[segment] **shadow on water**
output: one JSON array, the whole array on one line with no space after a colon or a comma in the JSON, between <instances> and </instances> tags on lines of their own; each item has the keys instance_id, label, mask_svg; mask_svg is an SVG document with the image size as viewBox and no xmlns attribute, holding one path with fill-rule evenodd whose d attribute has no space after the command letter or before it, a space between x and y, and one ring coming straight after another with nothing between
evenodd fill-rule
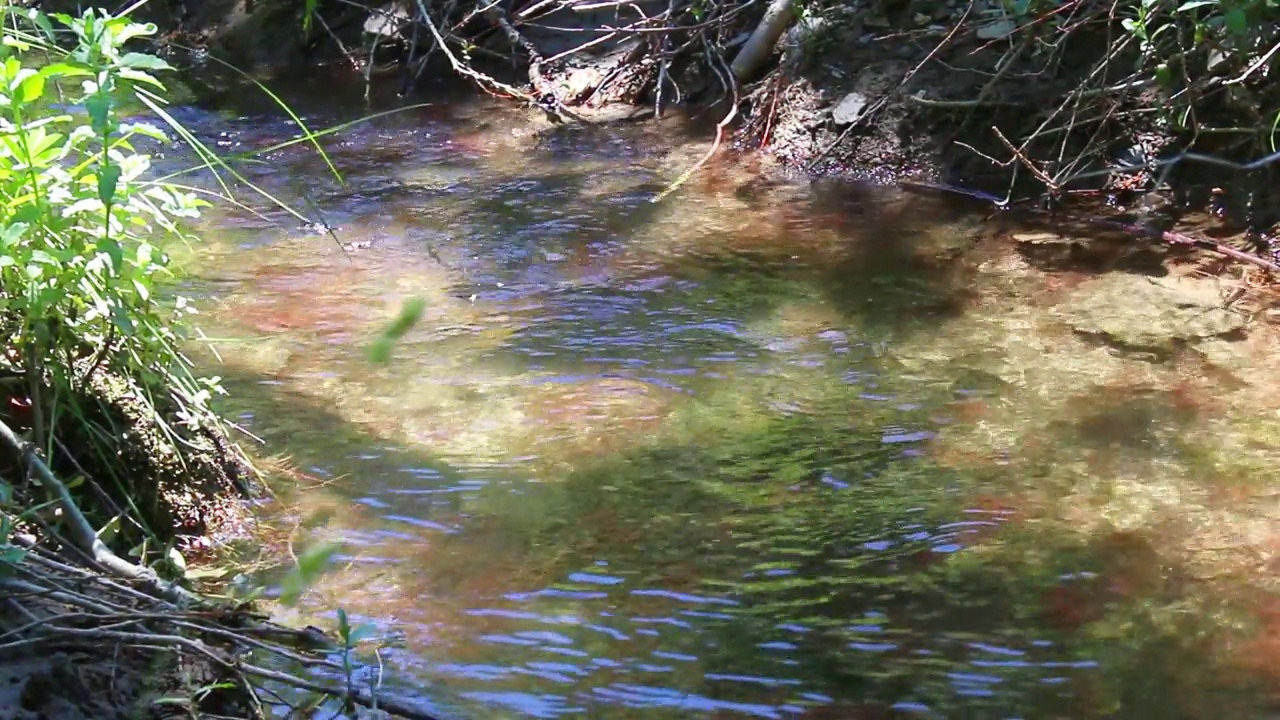
<instances>
[{"instance_id":1,"label":"shadow on water","mask_svg":"<svg viewBox=\"0 0 1280 720\"><path fill-rule=\"evenodd\" d=\"M273 421L267 439L287 438L295 462L314 473L359 472L359 482L335 482L322 489L345 516L329 523L332 534L355 544L310 602L321 616L341 605L354 617L405 633L403 648L383 654L401 682L458 703L466 717L488 717L505 709L536 718L585 713L588 717L896 717L898 713L975 717L1157 718L1252 717L1267 705L1247 673L1232 670L1229 624L1188 610L1214 604L1141 533L1113 532L1089 535L1041 526L995 495L1010 486L1006 466L953 468L929 458L924 438L885 433L902 415L871 401L835 396L816 412L742 422L721 413L712 397L668 430L627 451L586 460L557 483L529 485L514 468L467 469L351 424L312 399L279 390L252 393ZM244 396L253 378L231 374L227 382ZM1095 431L1087 417L1076 425L1085 435Z\"/></svg>"}]
</instances>

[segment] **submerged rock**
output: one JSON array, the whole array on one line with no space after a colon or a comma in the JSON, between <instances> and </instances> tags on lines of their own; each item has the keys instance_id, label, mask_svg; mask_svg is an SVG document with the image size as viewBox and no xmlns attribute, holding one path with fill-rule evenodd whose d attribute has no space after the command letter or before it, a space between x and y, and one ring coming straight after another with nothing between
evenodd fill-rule
<instances>
[{"instance_id":1,"label":"submerged rock","mask_svg":"<svg viewBox=\"0 0 1280 720\"><path fill-rule=\"evenodd\" d=\"M1057 308L1057 312L1076 333L1103 337L1109 344L1127 349L1167 352L1185 344L1193 344L1205 339L1235 335L1244 331L1247 321L1243 315L1225 309L1214 285L1189 279L1161 279L1113 272L1081 285L1069 299Z\"/></svg>"}]
</instances>

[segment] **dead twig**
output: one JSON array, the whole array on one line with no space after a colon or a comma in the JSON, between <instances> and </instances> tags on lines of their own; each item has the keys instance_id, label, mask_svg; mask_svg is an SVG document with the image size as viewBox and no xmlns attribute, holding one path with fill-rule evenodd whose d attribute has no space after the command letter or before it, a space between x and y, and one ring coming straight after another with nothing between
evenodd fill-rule
<instances>
[{"instance_id":1,"label":"dead twig","mask_svg":"<svg viewBox=\"0 0 1280 720\"><path fill-rule=\"evenodd\" d=\"M723 71L727 82L732 87L732 98L730 108L726 115L716 126L716 133L712 146L700 160L682 174L670 185L660 193L650 200L654 203L659 202L683 185L716 154L722 145L725 131L737 116L739 103L738 87L732 71L725 67L723 60L718 53L714 53L709 46L707 51L714 57L720 60L717 72Z\"/></svg>"},{"instance_id":2,"label":"dead twig","mask_svg":"<svg viewBox=\"0 0 1280 720\"><path fill-rule=\"evenodd\" d=\"M1022 152L1011 143L997 127L993 126L991 129L999 139L1013 155L1014 158L1025 167L1039 180L1044 184L1051 194L1056 195L1060 189L1059 185L1042 170L1027 158Z\"/></svg>"}]
</instances>

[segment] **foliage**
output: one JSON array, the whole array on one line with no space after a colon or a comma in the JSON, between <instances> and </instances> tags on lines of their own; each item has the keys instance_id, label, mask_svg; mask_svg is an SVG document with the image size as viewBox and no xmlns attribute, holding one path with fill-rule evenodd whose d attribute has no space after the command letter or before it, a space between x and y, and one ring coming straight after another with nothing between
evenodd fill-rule
<instances>
[{"instance_id":1,"label":"foliage","mask_svg":"<svg viewBox=\"0 0 1280 720\"><path fill-rule=\"evenodd\" d=\"M385 327L374 341L369 349L369 354L371 362L384 365L389 363L395 344L400 340L418 323L425 308L425 302L422 298L414 297L405 301L397 317Z\"/></svg>"},{"instance_id":2,"label":"foliage","mask_svg":"<svg viewBox=\"0 0 1280 720\"><path fill-rule=\"evenodd\" d=\"M1275 0L1136 0L1121 5L1121 24L1129 42L1137 46L1137 72L1148 82L1153 82L1171 102L1162 106L1162 117L1173 131L1204 131L1196 117L1197 105L1210 94L1221 90L1225 79L1232 78L1226 85L1237 85L1248 96L1257 91L1257 95L1247 100L1238 96L1230 104L1248 103L1264 110L1273 99L1266 97L1264 84L1250 91L1250 85L1266 82L1265 65L1274 49L1276 20L1280 19L1280 3Z\"/></svg>"},{"instance_id":3,"label":"foliage","mask_svg":"<svg viewBox=\"0 0 1280 720\"><path fill-rule=\"evenodd\" d=\"M160 78L171 69L161 58L132 49L157 31L155 26L91 10L78 17L6 5L0 6L4 26L0 54L0 287L0 324L9 334L0 370L23 378L24 385L8 391L30 407L29 417L17 419L47 457L53 457L62 430L75 425L79 446L67 452L84 452L103 461L134 524L148 525L129 479L122 477L120 442L136 442L105 428L81 399L97 395L89 379L104 371L117 380L128 401L181 463L188 451L179 431L220 430L221 421L208 403L222 391L218 378L197 378L181 350L195 309L186 298L167 292L162 284L172 275L166 247L195 239L185 229L207 203L169 176L154 179L147 149L172 143L175 134L202 162L190 171L212 170L230 202L235 203L221 174L229 174L287 212L301 216L243 178L164 109L167 88ZM182 575L184 564L169 540L148 536L135 554L148 562L147 549L159 550L162 561ZM267 91L304 132L297 142L314 142L316 137L280 99ZM118 514L101 532L111 534L121 521ZM138 113L145 108L156 121L148 122Z\"/></svg>"},{"instance_id":4,"label":"foliage","mask_svg":"<svg viewBox=\"0 0 1280 720\"><path fill-rule=\"evenodd\" d=\"M4 288L0 306L15 326L11 335L11 361L27 370L34 384L47 373L55 389L70 390L85 379L75 373L82 362L113 368L151 388L172 388L191 425L209 418L205 403L219 389L215 381L196 381L179 350L184 318L195 311L183 297L170 306L154 298L159 281L169 272L168 259L158 242L165 237L185 237L179 222L196 217L203 202L172 185L146 180L151 158L134 145L141 138L168 143L168 136L156 125L122 119L122 102L148 88L165 89L154 73L170 69L159 57L125 50L127 41L155 33L155 27L89 11L79 18L26 11L21 14L40 34L27 38L11 32L0 50L0 165L0 282ZM73 49L45 63L42 59L66 33L76 41ZM81 113L53 110L55 98L59 108L77 108Z\"/></svg>"}]
</instances>

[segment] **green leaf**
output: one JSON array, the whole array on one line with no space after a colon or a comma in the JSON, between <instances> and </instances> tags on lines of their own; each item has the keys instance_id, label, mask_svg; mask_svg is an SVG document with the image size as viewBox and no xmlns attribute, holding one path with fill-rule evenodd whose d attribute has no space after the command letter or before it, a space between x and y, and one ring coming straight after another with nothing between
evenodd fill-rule
<instances>
[{"instance_id":1,"label":"green leaf","mask_svg":"<svg viewBox=\"0 0 1280 720\"><path fill-rule=\"evenodd\" d=\"M227 568L222 568L212 567L210 568L189 568L185 571L184 576L188 580L209 579L216 579L224 577L231 571Z\"/></svg>"},{"instance_id":2,"label":"green leaf","mask_svg":"<svg viewBox=\"0 0 1280 720\"><path fill-rule=\"evenodd\" d=\"M123 68L118 71L121 78L144 83L151 85L161 90L165 90L165 86L157 79L148 73L127 68Z\"/></svg>"},{"instance_id":3,"label":"green leaf","mask_svg":"<svg viewBox=\"0 0 1280 720\"><path fill-rule=\"evenodd\" d=\"M136 326L133 320L125 309L119 305L115 305L111 306L112 323L123 333L131 335L135 332Z\"/></svg>"},{"instance_id":4,"label":"green leaf","mask_svg":"<svg viewBox=\"0 0 1280 720\"><path fill-rule=\"evenodd\" d=\"M104 204L109 206L113 203L119 180L121 176L122 170L120 166L115 164L109 164L104 166L100 169L97 177L98 197Z\"/></svg>"},{"instance_id":5,"label":"green leaf","mask_svg":"<svg viewBox=\"0 0 1280 720\"><path fill-rule=\"evenodd\" d=\"M376 633L378 628L374 625L369 623L362 623L349 631L347 641L350 646L354 646L362 642Z\"/></svg>"},{"instance_id":6,"label":"green leaf","mask_svg":"<svg viewBox=\"0 0 1280 720\"><path fill-rule=\"evenodd\" d=\"M139 123L121 123L120 128L121 133L127 135L136 134L151 138L163 143L169 143L169 137L159 128L149 123L137 122Z\"/></svg>"},{"instance_id":7,"label":"green leaf","mask_svg":"<svg viewBox=\"0 0 1280 720\"><path fill-rule=\"evenodd\" d=\"M98 239L98 246L111 260L113 270L118 273L122 267L124 261L123 250L119 243L113 239L108 237Z\"/></svg>"},{"instance_id":8,"label":"green leaf","mask_svg":"<svg viewBox=\"0 0 1280 720\"><path fill-rule=\"evenodd\" d=\"M296 566L282 579L280 602L286 606L295 604L305 590L313 584L327 566L330 559L340 550L340 546L329 543L320 543L309 548L299 555Z\"/></svg>"},{"instance_id":9,"label":"green leaf","mask_svg":"<svg viewBox=\"0 0 1280 720\"><path fill-rule=\"evenodd\" d=\"M396 342L402 338L416 325L425 309L425 300L421 298L412 298L404 303L398 316L385 328L380 336L372 344L369 353L371 361L378 364L384 364L389 362L391 352Z\"/></svg>"},{"instance_id":10,"label":"green leaf","mask_svg":"<svg viewBox=\"0 0 1280 720\"><path fill-rule=\"evenodd\" d=\"M24 549L11 545L0 545L0 564L14 566L19 564L25 557L27 553Z\"/></svg>"},{"instance_id":11,"label":"green leaf","mask_svg":"<svg viewBox=\"0 0 1280 720\"><path fill-rule=\"evenodd\" d=\"M83 68L66 63L55 63L46 66L40 69L39 74L47 79L65 77L79 77L92 76L93 73Z\"/></svg>"},{"instance_id":12,"label":"green leaf","mask_svg":"<svg viewBox=\"0 0 1280 720\"><path fill-rule=\"evenodd\" d=\"M1246 12L1241 8L1232 8L1223 14L1224 23L1229 32L1238 36L1246 35L1248 31L1248 20Z\"/></svg>"},{"instance_id":13,"label":"green leaf","mask_svg":"<svg viewBox=\"0 0 1280 720\"><path fill-rule=\"evenodd\" d=\"M318 0L305 0L303 21L302 26L304 34L309 34L311 30L312 21L318 6Z\"/></svg>"},{"instance_id":14,"label":"green leaf","mask_svg":"<svg viewBox=\"0 0 1280 720\"><path fill-rule=\"evenodd\" d=\"M29 223L18 222L14 222L4 229L0 236L0 247L8 248L20 241L29 227Z\"/></svg>"},{"instance_id":15,"label":"green leaf","mask_svg":"<svg viewBox=\"0 0 1280 720\"><path fill-rule=\"evenodd\" d=\"M16 99L23 104L28 104L37 100L43 96L46 80L46 76L40 73L36 73L29 76L22 81L19 86L16 95Z\"/></svg>"},{"instance_id":16,"label":"green leaf","mask_svg":"<svg viewBox=\"0 0 1280 720\"><path fill-rule=\"evenodd\" d=\"M121 68L127 68L159 71L172 70L173 68L163 59L153 55L134 52L130 52L123 55L117 63Z\"/></svg>"},{"instance_id":17,"label":"green leaf","mask_svg":"<svg viewBox=\"0 0 1280 720\"><path fill-rule=\"evenodd\" d=\"M340 637L345 640L349 637L350 627L347 615L343 608L337 608L338 626Z\"/></svg>"},{"instance_id":18,"label":"green leaf","mask_svg":"<svg viewBox=\"0 0 1280 720\"><path fill-rule=\"evenodd\" d=\"M21 42L12 36L5 35L0 42L0 54L7 56L11 48L23 52L29 49L29 45Z\"/></svg>"},{"instance_id":19,"label":"green leaf","mask_svg":"<svg viewBox=\"0 0 1280 720\"><path fill-rule=\"evenodd\" d=\"M154 23L137 23L128 21L127 18L116 18L108 24L117 44L122 44L133 38L154 35L158 28Z\"/></svg>"},{"instance_id":20,"label":"green leaf","mask_svg":"<svg viewBox=\"0 0 1280 720\"><path fill-rule=\"evenodd\" d=\"M118 534L123 515L119 514L115 516L96 533L96 537L104 543L109 545Z\"/></svg>"},{"instance_id":21,"label":"green leaf","mask_svg":"<svg viewBox=\"0 0 1280 720\"><path fill-rule=\"evenodd\" d=\"M27 15L27 19L36 25L44 34L49 40L53 40L55 36L53 28L46 14L34 8L28 10Z\"/></svg>"},{"instance_id":22,"label":"green leaf","mask_svg":"<svg viewBox=\"0 0 1280 720\"><path fill-rule=\"evenodd\" d=\"M185 574L187 566L185 559L179 550L174 547L170 547L167 554L167 558L174 568Z\"/></svg>"},{"instance_id":23,"label":"green leaf","mask_svg":"<svg viewBox=\"0 0 1280 720\"><path fill-rule=\"evenodd\" d=\"M140 298L145 302L150 299L150 291L145 285L135 278L131 281Z\"/></svg>"},{"instance_id":24,"label":"green leaf","mask_svg":"<svg viewBox=\"0 0 1280 720\"><path fill-rule=\"evenodd\" d=\"M111 100L105 93L99 92L87 97L84 102L86 111L89 115L93 129L99 135L104 135L109 127L108 120L111 107Z\"/></svg>"}]
</instances>

